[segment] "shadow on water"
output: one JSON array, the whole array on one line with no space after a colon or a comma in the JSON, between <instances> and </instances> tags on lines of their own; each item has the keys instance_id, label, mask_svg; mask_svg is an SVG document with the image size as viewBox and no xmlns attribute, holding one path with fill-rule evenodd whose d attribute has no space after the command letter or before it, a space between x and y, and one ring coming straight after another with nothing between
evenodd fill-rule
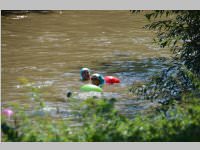
<instances>
[{"instance_id":1,"label":"shadow on water","mask_svg":"<svg viewBox=\"0 0 200 150\"><path fill-rule=\"evenodd\" d=\"M104 62L99 65L103 67L100 67L99 70L104 70L104 75L112 75L117 77L121 79L121 83L123 86L127 86L131 85L136 81L145 81L152 75L156 73L160 72L160 70L166 68L168 63L167 62L167 58L163 57L159 57L157 58L148 58L140 60L136 60L120 61L114 61L110 63L106 63Z\"/></svg>"},{"instance_id":2,"label":"shadow on water","mask_svg":"<svg viewBox=\"0 0 200 150\"><path fill-rule=\"evenodd\" d=\"M2 10L1 13L2 16L17 15L24 15L28 13L35 13L44 14L48 14L53 12L55 11L47 10Z\"/></svg>"}]
</instances>

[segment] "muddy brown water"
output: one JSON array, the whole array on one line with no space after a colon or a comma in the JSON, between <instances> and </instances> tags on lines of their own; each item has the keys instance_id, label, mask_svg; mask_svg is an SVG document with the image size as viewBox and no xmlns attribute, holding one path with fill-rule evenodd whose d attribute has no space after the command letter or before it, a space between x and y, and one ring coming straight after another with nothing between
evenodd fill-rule
<instances>
[{"instance_id":1,"label":"muddy brown water","mask_svg":"<svg viewBox=\"0 0 200 150\"><path fill-rule=\"evenodd\" d=\"M114 97L119 99L119 107L123 108L124 112L131 113L139 109L145 109L146 105L143 106L135 105L136 101L130 101L135 97L127 89L136 81L141 81L145 80L151 75L164 67L162 63L158 58L170 56L169 50L160 48L151 42L156 33L147 30L142 27L146 24L149 23L142 14L132 14L128 11L56 11L58 12L44 14L36 13L32 13L17 15L2 16L1 39L2 37L1 52L2 65L1 68L2 77L1 84L1 101L4 106L7 102L14 101L22 104L30 102L30 93L28 93L26 88L20 85L19 78L26 78L37 86L43 87L43 95L47 103L52 106L59 103L63 106L65 103L61 101L66 97L66 92L70 90L76 96L80 96L80 86L86 83L80 81L80 68L87 67L91 69L92 73L100 73L103 75L112 75L121 79L120 85L104 85L104 96L109 98ZM125 108L125 105L133 106L129 109Z\"/></svg>"}]
</instances>

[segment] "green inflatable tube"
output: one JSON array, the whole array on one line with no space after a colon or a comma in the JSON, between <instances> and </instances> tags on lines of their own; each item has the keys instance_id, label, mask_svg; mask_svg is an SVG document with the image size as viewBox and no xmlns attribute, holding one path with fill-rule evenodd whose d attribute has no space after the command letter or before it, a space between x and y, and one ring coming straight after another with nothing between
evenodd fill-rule
<instances>
[{"instance_id":1,"label":"green inflatable tube","mask_svg":"<svg viewBox=\"0 0 200 150\"><path fill-rule=\"evenodd\" d=\"M95 85L91 84L87 84L82 86L81 86L80 90L83 91L90 92L88 91L102 92L103 90L99 87Z\"/></svg>"}]
</instances>

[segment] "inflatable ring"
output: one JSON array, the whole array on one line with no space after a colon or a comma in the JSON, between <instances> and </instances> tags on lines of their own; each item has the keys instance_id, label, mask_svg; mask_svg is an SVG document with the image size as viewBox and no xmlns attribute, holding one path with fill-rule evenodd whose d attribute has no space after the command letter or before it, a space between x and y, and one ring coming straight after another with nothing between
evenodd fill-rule
<instances>
[{"instance_id":1,"label":"inflatable ring","mask_svg":"<svg viewBox=\"0 0 200 150\"><path fill-rule=\"evenodd\" d=\"M82 86L81 86L80 90L83 91L88 92L93 91L98 92L102 92L103 90L98 86L91 84L87 84Z\"/></svg>"}]
</instances>

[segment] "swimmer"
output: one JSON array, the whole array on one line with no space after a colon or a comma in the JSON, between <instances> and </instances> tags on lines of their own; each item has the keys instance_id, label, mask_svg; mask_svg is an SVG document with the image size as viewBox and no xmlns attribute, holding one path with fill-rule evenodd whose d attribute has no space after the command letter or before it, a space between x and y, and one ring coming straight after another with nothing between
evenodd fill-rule
<instances>
[{"instance_id":1,"label":"swimmer","mask_svg":"<svg viewBox=\"0 0 200 150\"><path fill-rule=\"evenodd\" d=\"M80 76L82 81L85 81L90 80L90 69L86 68L82 68L80 72Z\"/></svg>"},{"instance_id":2,"label":"swimmer","mask_svg":"<svg viewBox=\"0 0 200 150\"><path fill-rule=\"evenodd\" d=\"M94 83L94 85L102 87L104 83L104 79L102 75L98 74L93 74L91 77L91 81L93 85Z\"/></svg>"}]
</instances>

